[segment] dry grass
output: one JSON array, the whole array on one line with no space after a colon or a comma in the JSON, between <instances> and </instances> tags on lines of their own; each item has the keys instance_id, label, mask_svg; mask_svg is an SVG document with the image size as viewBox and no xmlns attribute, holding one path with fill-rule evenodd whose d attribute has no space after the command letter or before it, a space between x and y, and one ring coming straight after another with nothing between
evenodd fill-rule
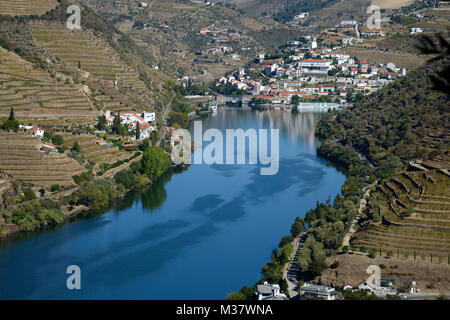
<instances>
[{"instance_id":1,"label":"dry grass","mask_svg":"<svg viewBox=\"0 0 450 320\"><path fill-rule=\"evenodd\" d=\"M389 258L377 256L374 260L364 255L349 254L335 256L335 260L339 262L339 266L336 270L330 269L326 269L320 278L324 284L333 284L343 286L349 284L354 286L368 279L369 275L365 272L370 265L386 266L381 271L381 279L394 279L397 290L409 286L412 281L416 281L418 289L419 287L424 294L439 294L438 283L440 282L441 292L450 292L450 269L446 257L442 263L431 263L428 261L422 261L421 256L412 264L411 259L397 258L395 257ZM333 258L329 261L330 265L334 260ZM426 288L431 284L434 288Z\"/></svg>"},{"instance_id":2,"label":"dry grass","mask_svg":"<svg viewBox=\"0 0 450 320\"><path fill-rule=\"evenodd\" d=\"M47 155L39 150L42 144L39 139L33 138L30 135L22 133L14 133L0 132L0 171L4 172L11 175L16 179L31 183L37 186L42 186L49 187L54 184L59 184L65 186L75 185L71 176L80 174L87 170L76 161L63 154L52 153Z\"/></svg>"},{"instance_id":3,"label":"dry grass","mask_svg":"<svg viewBox=\"0 0 450 320\"><path fill-rule=\"evenodd\" d=\"M399 8L410 5L411 4L415 1L413 0L372 0L372 5L376 5L383 9L394 9Z\"/></svg>"},{"instance_id":4,"label":"dry grass","mask_svg":"<svg viewBox=\"0 0 450 320\"><path fill-rule=\"evenodd\" d=\"M56 0L0 0L0 14L3 15L17 16L36 15L42 15L56 7L58 3Z\"/></svg>"}]
</instances>

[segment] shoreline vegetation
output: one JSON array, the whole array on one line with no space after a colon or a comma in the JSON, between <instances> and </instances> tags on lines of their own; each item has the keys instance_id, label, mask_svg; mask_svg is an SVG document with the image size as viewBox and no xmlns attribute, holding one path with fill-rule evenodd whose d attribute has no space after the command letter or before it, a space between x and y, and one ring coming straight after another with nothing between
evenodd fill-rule
<instances>
[{"instance_id":1,"label":"shoreline vegetation","mask_svg":"<svg viewBox=\"0 0 450 320\"><path fill-rule=\"evenodd\" d=\"M430 63L387 86L376 93L366 97L347 110L331 111L319 121L316 130L316 135L322 143L317 148L317 155L328 160L348 177L342 187L342 195L337 195L333 202L329 199L326 203L317 203L316 208L307 212L304 219L297 218L291 228L291 234L282 238L278 247L272 254L272 260L263 267L261 279L251 287L243 286L240 291L230 293L226 300L255 300L256 285L266 282L279 285L282 291L289 297L288 283L282 275L294 252L292 242L302 234L306 232L306 239L298 258L300 285L305 281L310 281L321 275L324 270L329 268L333 269L338 266L326 264L326 258L334 255L341 249L346 252L348 248L342 248L343 239L350 229L352 222L357 215L358 207L363 196L363 189L377 182L382 183L406 168L409 162L418 159L431 159L444 153L448 145L442 145L440 149L426 149L421 146L421 141L430 133L436 132L448 127L449 96L434 89L431 79L444 63L444 61ZM365 297L363 292L361 298L375 298L375 295ZM348 296L349 299L357 298Z\"/></svg>"},{"instance_id":2,"label":"shoreline vegetation","mask_svg":"<svg viewBox=\"0 0 450 320\"><path fill-rule=\"evenodd\" d=\"M62 193L56 199L48 198L37 199L34 193L25 189L23 198L24 202L0 212L0 217L4 222L5 230L0 229L0 241L18 234L39 231L69 222L76 217L85 215L89 216L103 214L115 206L128 194L136 190L145 188L157 182L161 176L171 171L172 167L169 155L160 147L149 146L144 150L142 160L131 163L129 167L116 173L113 178L97 177L96 179L88 174L78 177L78 187L67 194ZM56 185L53 190L58 192Z\"/></svg>"}]
</instances>

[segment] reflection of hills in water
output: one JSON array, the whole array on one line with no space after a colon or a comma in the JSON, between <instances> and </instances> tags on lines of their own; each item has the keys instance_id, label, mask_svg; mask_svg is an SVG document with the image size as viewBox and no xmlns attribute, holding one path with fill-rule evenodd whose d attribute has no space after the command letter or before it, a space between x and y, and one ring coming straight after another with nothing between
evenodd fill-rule
<instances>
[{"instance_id":1,"label":"reflection of hills in water","mask_svg":"<svg viewBox=\"0 0 450 320\"><path fill-rule=\"evenodd\" d=\"M216 128L223 131L226 129L236 129L240 128L245 129L253 128L257 130L263 128L267 129L271 128L280 130L280 135L285 135L292 141L297 141L300 139L306 143L310 147L314 146L315 140L315 130L317 123L323 115L319 113L303 113L283 111L276 111L274 110L266 111L246 110L238 109L228 109L217 113L216 117L204 119L203 126L204 131L210 128Z\"/></svg>"}]
</instances>

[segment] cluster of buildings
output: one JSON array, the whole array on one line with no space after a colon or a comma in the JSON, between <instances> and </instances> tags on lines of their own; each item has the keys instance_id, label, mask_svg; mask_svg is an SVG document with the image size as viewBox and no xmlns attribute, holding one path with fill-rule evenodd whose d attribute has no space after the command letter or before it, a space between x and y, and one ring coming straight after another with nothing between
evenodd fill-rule
<instances>
[{"instance_id":1,"label":"cluster of buildings","mask_svg":"<svg viewBox=\"0 0 450 320\"><path fill-rule=\"evenodd\" d=\"M235 90L243 90L261 103L276 104L292 104L294 96L298 96L293 102L326 102L344 104L348 103L349 97L359 93L369 94L378 90L397 78L406 75L406 69L397 67L394 63L381 64L371 63L365 58L355 58L348 55L336 53L319 47L315 38L311 37L303 37L297 41L289 41L283 50L286 55L282 58L266 60L264 55L259 55L254 65L248 70L241 68L232 74L216 80L215 86L226 85ZM257 75L252 77L248 74Z\"/></svg>"},{"instance_id":2,"label":"cluster of buildings","mask_svg":"<svg viewBox=\"0 0 450 320\"><path fill-rule=\"evenodd\" d=\"M131 113L115 114L107 111L105 115L106 121L107 126L112 126L114 122L116 116L120 115L121 123L122 125L126 125L130 133L135 135L138 125L140 130L140 136L139 141L150 137L151 132L155 130L154 125L156 118L156 114L153 112Z\"/></svg>"}]
</instances>

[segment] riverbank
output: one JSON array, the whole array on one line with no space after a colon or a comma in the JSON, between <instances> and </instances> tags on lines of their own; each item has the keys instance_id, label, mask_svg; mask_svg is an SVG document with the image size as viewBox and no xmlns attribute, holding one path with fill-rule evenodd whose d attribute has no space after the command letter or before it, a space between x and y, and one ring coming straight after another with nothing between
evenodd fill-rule
<instances>
[{"instance_id":1,"label":"riverbank","mask_svg":"<svg viewBox=\"0 0 450 320\"><path fill-rule=\"evenodd\" d=\"M53 194L51 197L29 200L2 211L0 217L4 222L0 227L0 239L13 237L20 233L33 232L52 228L57 225L69 223L81 216L98 215L106 212L117 205L126 195L138 189L144 189L156 181L164 174L172 170L169 157L160 148L148 147L158 156L153 156L149 154L143 156L137 161L131 161L100 177L89 177L68 193Z\"/></svg>"}]
</instances>

